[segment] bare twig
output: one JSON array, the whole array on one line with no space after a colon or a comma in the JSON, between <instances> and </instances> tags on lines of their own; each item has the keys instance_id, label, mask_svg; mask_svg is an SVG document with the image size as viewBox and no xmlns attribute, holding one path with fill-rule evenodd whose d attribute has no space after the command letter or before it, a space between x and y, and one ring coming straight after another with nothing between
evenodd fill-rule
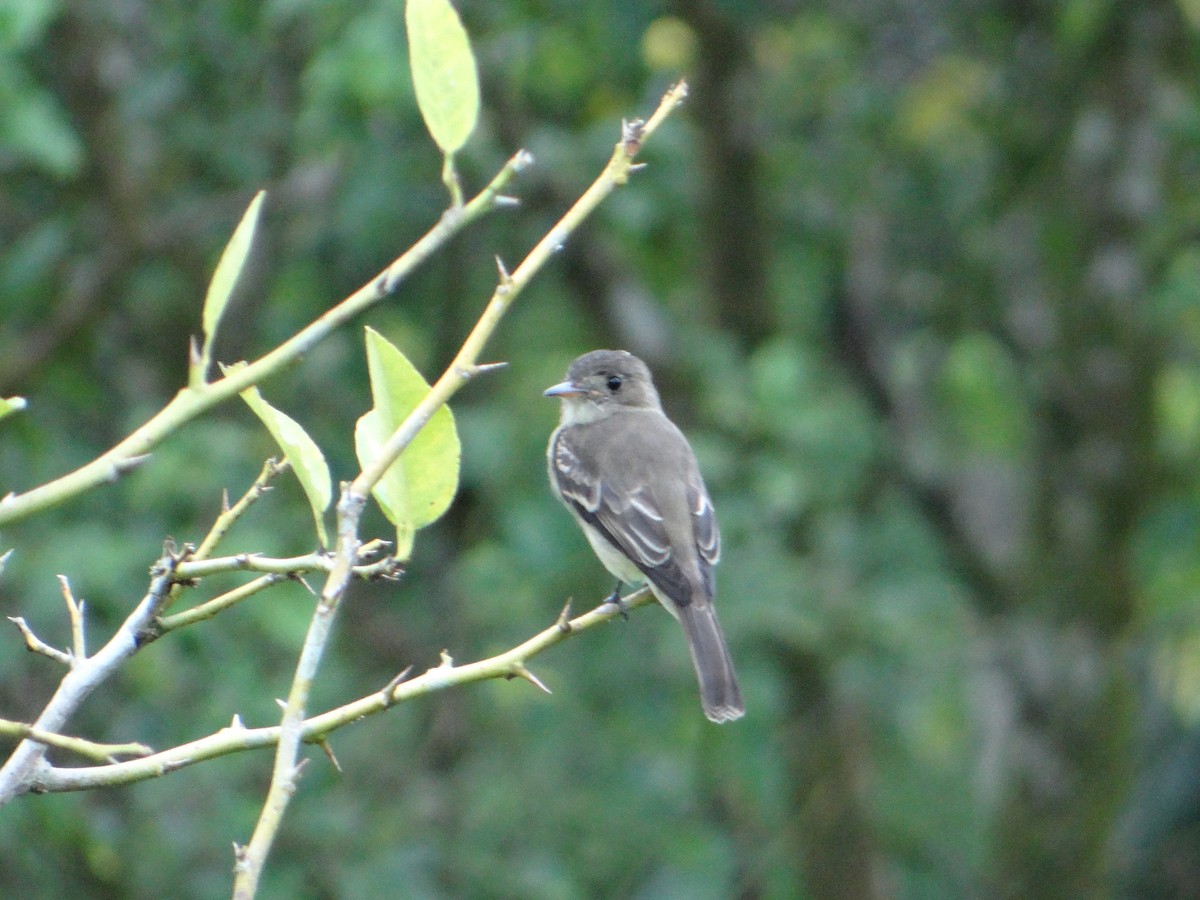
<instances>
[{"instance_id":1,"label":"bare twig","mask_svg":"<svg viewBox=\"0 0 1200 900\"><path fill-rule=\"evenodd\" d=\"M289 580L286 574L272 573L260 577L198 605L179 613L158 619L153 625L158 636L177 629L211 619L221 612L275 585Z\"/></svg>"},{"instance_id":2,"label":"bare twig","mask_svg":"<svg viewBox=\"0 0 1200 900\"><path fill-rule=\"evenodd\" d=\"M61 748L89 758L112 763L122 756L148 756L154 752L152 748L140 743L106 744L75 737L41 731L26 723L0 719L0 735L35 741L50 746Z\"/></svg>"},{"instance_id":3,"label":"bare twig","mask_svg":"<svg viewBox=\"0 0 1200 900\"><path fill-rule=\"evenodd\" d=\"M286 459L279 460L271 458L266 460L260 473L252 485L233 506L229 506L227 499L222 505L222 510L208 533L195 550L188 556L192 561L208 559L217 545L235 522L239 520L254 503L270 490L269 482L277 475L287 470L290 464Z\"/></svg>"},{"instance_id":4,"label":"bare twig","mask_svg":"<svg viewBox=\"0 0 1200 900\"><path fill-rule=\"evenodd\" d=\"M42 734L60 733L69 718L88 695L138 649L147 631L159 613L174 580L174 569L178 559L173 553L167 551L152 569L152 576L148 592L107 643L91 657L70 657L70 668L52 697L31 728ZM26 738L19 744L0 771L0 807L19 794L30 790L39 768L45 766L46 744Z\"/></svg>"},{"instance_id":5,"label":"bare twig","mask_svg":"<svg viewBox=\"0 0 1200 900\"><path fill-rule=\"evenodd\" d=\"M86 648L84 617L85 613L84 602L75 600L66 575L59 575L58 578L62 594L67 608L72 634L72 651L73 660L85 660L87 655Z\"/></svg>"},{"instance_id":6,"label":"bare twig","mask_svg":"<svg viewBox=\"0 0 1200 900\"><path fill-rule=\"evenodd\" d=\"M391 679L383 688L344 705L309 718L302 723L301 740L314 745L338 729L419 697L485 680L513 678L534 657L580 633L616 618L619 614L614 604L602 603L590 611L565 622L560 616L554 623L516 647L494 657L457 666L445 655L438 664L417 677L409 678L411 667ZM282 727L247 728L237 715L229 725L206 737L141 758L96 767L56 767L44 764L37 770L30 787L37 792L70 792L123 785L159 777L184 767L234 753L277 745ZM644 588L624 597L625 608L630 611L655 603L652 591Z\"/></svg>"},{"instance_id":7,"label":"bare twig","mask_svg":"<svg viewBox=\"0 0 1200 900\"><path fill-rule=\"evenodd\" d=\"M48 657L68 667L73 663L71 654L57 649L47 644L34 634L23 617L7 617L16 626L23 636L28 650Z\"/></svg>"}]
</instances>

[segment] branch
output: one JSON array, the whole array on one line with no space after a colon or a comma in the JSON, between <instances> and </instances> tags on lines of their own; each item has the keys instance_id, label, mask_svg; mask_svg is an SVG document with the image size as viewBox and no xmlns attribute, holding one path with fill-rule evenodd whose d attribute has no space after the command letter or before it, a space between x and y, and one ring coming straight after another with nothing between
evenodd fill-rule
<instances>
[{"instance_id":1,"label":"branch","mask_svg":"<svg viewBox=\"0 0 1200 900\"><path fill-rule=\"evenodd\" d=\"M147 756L155 751L141 743L105 744L74 737L41 731L26 723L0 719L0 735L35 741L46 745L68 750L87 757L103 761L115 762L117 756Z\"/></svg>"},{"instance_id":2,"label":"branch","mask_svg":"<svg viewBox=\"0 0 1200 900\"><path fill-rule=\"evenodd\" d=\"M148 451L185 423L270 376L305 353L342 324L390 294L417 267L467 225L499 206L508 206L501 193L518 171L529 163L529 156L523 151L515 155L484 190L464 206L448 210L434 227L376 277L283 343L254 362L231 371L217 381L190 385L180 390L161 411L110 450L71 473L20 494L11 493L0 500L0 527L68 500L107 481L116 480L122 473L146 460Z\"/></svg>"},{"instance_id":3,"label":"branch","mask_svg":"<svg viewBox=\"0 0 1200 900\"><path fill-rule=\"evenodd\" d=\"M233 506L229 505L226 493L221 511L210 530L195 551L189 554L189 560L194 561L208 559L217 545L228 531L249 509L254 503L270 490L269 482L278 474L287 470L290 465L286 459L280 460L271 457L264 464L263 468L253 484Z\"/></svg>"},{"instance_id":4,"label":"branch","mask_svg":"<svg viewBox=\"0 0 1200 900\"><path fill-rule=\"evenodd\" d=\"M254 553L245 553L232 556L198 560L191 556L177 565L176 573L179 580L196 579L223 573L246 571L294 576L315 571L329 572L333 566L332 558L328 554L318 552L289 558L273 558ZM369 546L365 545L359 548L358 560L352 568L355 574L363 578L378 577L402 565L390 556L370 563L364 562L385 543L376 541Z\"/></svg>"},{"instance_id":5,"label":"branch","mask_svg":"<svg viewBox=\"0 0 1200 900\"><path fill-rule=\"evenodd\" d=\"M297 782L299 752L309 694L314 683L340 601L349 582L359 546L358 524L370 491L434 413L452 397L461 386L485 369L479 365L480 354L506 312L525 286L595 208L636 169L634 161L644 142L686 98L686 85L681 82L668 91L649 120L623 123L621 136L605 168L589 188L537 244L510 276L501 268L501 278L487 306L448 368L385 444L377 458L344 488L338 506L338 532L334 567L329 573L301 652L283 716L270 789L248 846L236 848L234 898L249 900L256 895L258 879Z\"/></svg>"},{"instance_id":6,"label":"branch","mask_svg":"<svg viewBox=\"0 0 1200 900\"><path fill-rule=\"evenodd\" d=\"M205 561L206 566L229 562L231 570L241 568L267 572L263 576L177 614L160 618L155 624L156 635L160 636L170 631L213 618L217 614L270 587L289 580L301 580L300 575L307 571L318 570L328 571L332 565L331 557L321 554L287 560L268 559L256 556L238 557ZM390 556L373 563L358 565L352 568L353 577L366 580L381 578L394 579L399 575L400 563ZM360 550L360 558L366 556L370 545L364 545ZM192 564L181 563L179 569ZM219 568L213 571L224 571Z\"/></svg>"},{"instance_id":7,"label":"branch","mask_svg":"<svg viewBox=\"0 0 1200 900\"><path fill-rule=\"evenodd\" d=\"M93 689L105 680L138 649L145 634L159 613L168 596L178 559L173 552L166 552L151 570L152 578L147 594L104 647L91 657L71 655L69 661L70 667L52 697L30 729L42 734L58 734L68 719ZM30 789L38 769L45 765L46 743L26 738L20 743L0 770L0 806Z\"/></svg>"},{"instance_id":8,"label":"branch","mask_svg":"<svg viewBox=\"0 0 1200 900\"><path fill-rule=\"evenodd\" d=\"M302 721L301 742L319 744L336 730L419 697L489 679L526 677L529 661L546 650L600 624L617 618L621 612L616 605L606 602L571 620L566 609L550 626L514 648L491 658L457 666L443 654L443 662L415 678L404 680L403 673L379 691ZM282 731L281 725L249 729L236 716L230 725L213 734L179 746L140 758L96 767L57 767L46 764L38 769L29 789L39 793L69 792L124 785L158 777L188 766L234 753L277 745ZM643 588L622 599L627 612L655 603L651 590Z\"/></svg>"}]
</instances>

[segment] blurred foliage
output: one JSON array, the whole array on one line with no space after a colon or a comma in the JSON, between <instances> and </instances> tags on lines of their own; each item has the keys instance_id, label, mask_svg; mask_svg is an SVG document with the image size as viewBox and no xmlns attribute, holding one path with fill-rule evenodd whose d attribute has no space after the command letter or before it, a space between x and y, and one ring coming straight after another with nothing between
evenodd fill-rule
<instances>
[{"instance_id":1,"label":"blurred foliage","mask_svg":"<svg viewBox=\"0 0 1200 900\"><path fill-rule=\"evenodd\" d=\"M419 534L404 581L355 589L314 699L322 708L375 690L406 665L431 666L445 647L461 662L504 649L552 621L566 598L595 603L612 585L545 485L543 448L558 411L540 396L579 351L622 345L650 361L669 411L693 440L723 523L719 603L747 698L747 719L718 730L701 717L684 645L669 618L652 609L554 650L534 667L554 696L513 681L432 697L335 735L340 776L315 752L263 882L266 897L1167 897L1200 895L1200 249L1200 63L1197 2L789 2L674 0L670 4L463 0L458 5L480 61L481 122L455 162L469 192L523 145L538 159L516 188L524 203L473 228L389 301L263 388L314 435L338 480L354 473L353 424L372 405L359 325L375 327L429 375L447 362L495 284L494 255L517 260L603 165L623 117L645 113L682 68L694 87L690 104L645 148L648 167L607 203L520 300L488 351L510 367L472 384L453 404L464 452L460 493L445 518ZM188 336L200 333L203 289L233 224L257 188L269 189L254 259L228 306L213 356L226 364L267 349L373 275L442 214L441 159L421 124L409 76L401 2L66 3L11 0L0 9L0 396L24 395L30 407L0 422L0 487L25 489L94 457L143 421L186 381ZM231 841L247 839L265 790L271 758L260 752L189 768L153 783L79 796L24 797L0 814L0 894L20 896L215 897L228 891ZM0 581L0 607L60 646L68 639L54 574L68 574L99 642L139 597L164 537L194 541L273 450L248 409L231 403L161 446L149 465L61 510L5 530L0 549L17 548ZM291 584L146 649L70 723L73 734L163 747L216 730L238 712L251 725L275 722L313 599ZM312 524L301 489L288 478L228 537L226 549L285 554L313 549ZM14 632L0 655L0 715L33 717L60 673L23 651ZM365 531L386 536L390 526L374 512Z\"/></svg>"}]
</instances>

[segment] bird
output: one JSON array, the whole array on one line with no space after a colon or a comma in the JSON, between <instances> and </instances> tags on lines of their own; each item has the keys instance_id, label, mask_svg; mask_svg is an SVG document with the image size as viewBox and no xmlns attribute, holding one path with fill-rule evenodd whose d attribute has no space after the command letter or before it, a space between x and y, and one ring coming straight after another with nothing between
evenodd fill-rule
<instances>
[{"instance_id":1,"label":"bird","mask_svg":"<svg viewBox=\"0 0 1200 900\"><path fill-rule=\"evenodd\" d=\"M646 581L661 605L682 625L698 682L702 708L707 719L720 724L741 718L745 709L739 684L714 605L715 587L713 568L720 558L720 537L714 507L688 440L664 412L647 364L624 350L594 350L572 361L563 380L544 391L544 395L561 400L561 418L547 445L547 465L552 488L571 513L605 568L619 580L612 601L619 604L619 586Z\"/></svg>"}]
</instances>

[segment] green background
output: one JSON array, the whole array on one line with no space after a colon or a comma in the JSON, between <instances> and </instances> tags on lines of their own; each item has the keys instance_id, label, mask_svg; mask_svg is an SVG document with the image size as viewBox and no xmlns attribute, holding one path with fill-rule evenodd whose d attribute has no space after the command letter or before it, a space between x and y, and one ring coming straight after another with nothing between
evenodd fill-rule
<instances>
[{"instance_id":1,"label":"green background","mask_svg":"<svg viewBox=\"0 0 1200 900\"><path fill-rule=\"evenodd\" d=\"M378 328L432 378L446 364L492 291L497 253L512 266L604 165L624 117L649 113L670 81L686 73L693 96L645 150L646 167L567 243L506 318L485 356L511 365L468 386L453 403L463 442L462 490L446 518L421 533L403 582L354 588L313 699L323 709L376 690L403 666L482 658L550 624L567 596L588 608L612 583L545 484L543 452L558 406L540 396L580 351L623 346L650 361L669 412L692 439L716 503L725 542L717 599L748 702L745 720L719 728L704 721L678 626L656 608L585 634L534 662L553 697L515 680L426 697L334 735L340 775L314 750L263 882L263 897L728 898L1190 897L1200 894L1200 297L1200 6L1192 0L741 2L461 2L480 65L484 117L457 163L470 192L522 146L538 160L514 188L523 204L474 226L387 302L263 386L264 396L310 429L341 479L354 474L353 421L370 406L360 325ZM260 354L371 277L441 215L440 159L417 114L408 72L401 2L12 0L0 6L0 392L28 396L30 410L0 423L0 487L22 491L96 456L141 423L182 385L208 274L256 189L270 190L254 260L224 320L215 353L225 363ZM230 888L231 842L248 839L269 779L269 753L229 757L121 790L21 798L0 811L0 895L219 898ZM55 573L69 575L97 645L140 599L164 538L201 538L226 488L239 495L272 449L255 417L236 401L184 429L127 479L0 534L16 552L0 583L0 606L61 647L68 636ZM239 713L250 726L276 722L313 599L291 584L149 647L85 704L69 730L82 736L165 747L213 732ZM287 555L313 550L311 516L288 477L230 536L224 548ZM61 675L52 661L25 653L17 631L0 632L0 716L31 720ZM197 601L237 582L212 580L191 594ZM366 535L390 531L374 511Z\"/></svg>"}]
</instances>

